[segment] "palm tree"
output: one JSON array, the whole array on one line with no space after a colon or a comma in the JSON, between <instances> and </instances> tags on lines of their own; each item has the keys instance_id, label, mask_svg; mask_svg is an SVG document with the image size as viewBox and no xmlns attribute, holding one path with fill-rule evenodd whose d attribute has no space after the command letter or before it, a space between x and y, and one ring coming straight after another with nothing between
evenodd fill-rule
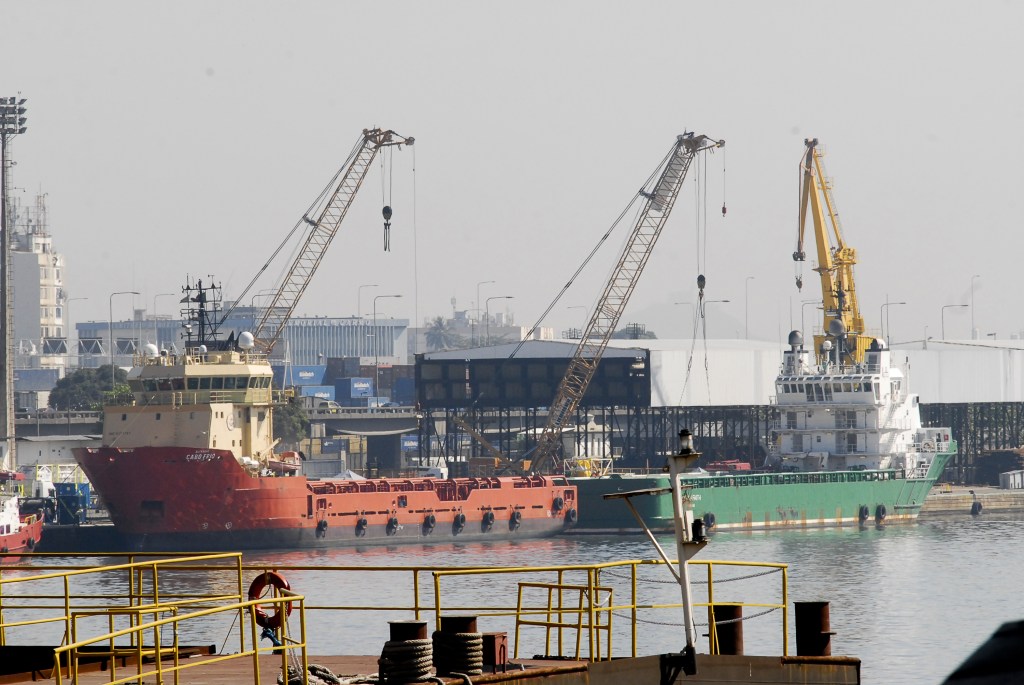
<instances>
[{"instance_id":1,"label":"palm tree","mask_svg":"<svg viewBox=\"0 0 1024 685\"><path fill-rule=\"evenodd\" d=\"M461 336L457 335L452 329L451 321L441 316L437 316L430 323L425 333L426 343L430 351L437 351L455 348L459 347L461 340Z\"/></svg>"}]
</instances>

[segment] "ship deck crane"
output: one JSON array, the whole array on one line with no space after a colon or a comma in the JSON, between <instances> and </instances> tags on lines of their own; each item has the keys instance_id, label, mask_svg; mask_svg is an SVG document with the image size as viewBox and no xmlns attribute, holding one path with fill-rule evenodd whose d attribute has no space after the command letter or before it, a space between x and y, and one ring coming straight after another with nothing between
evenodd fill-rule
<instances>
[{"instance_id":1,"label":"ship deck crane","mask_svg":"<svg viewBox=\"0 0 1024 685\"><path fill-rule=\"evenodd\" d=\"M547 422L532 453L531 470L538 472L554 458L560 446L562 429L576 411L604 353L677 198L692 161L699 153L724 146L724 142L690 132L677 137L662 169L650 191L641 190L640 195L646 200L620 257L599 299L549 408Z\"/></svg>"},{"instance_id":2,"label":"ship deck crane","mask_svg":"<svg viewBox=\"0 0 1024 685\"><path fill-rule=\"evenodd\" d=\"M838 364L860 363L872 341L870 336L866 336L864 322L859 310L854 279L854 266L856 262L856 251L844 241L830 180L826 176L817 139L805 139L805 155L801 163L802 175L798 227L798 243L792 259L797 262L805 262L804 238L807 214L811 213L817 250L818 265L814 270L819 272L823 306L823 333L814 336L815 354L822 355L826 340L836 339L838 345L834 350ZM802 288L802 276L798 274L796 281L798 289Z\"/></svg>"},{"instance_id":3,"label":"ship deck crane","mask_svg":"<svg viewBox=\"0 0 1024 685\"><path fill-rule=\"evenodd\" d=\"M356 196L375 157L383 148L414 144L414 138L400 136L393 131L374 128L364 130L346 161L327 187L292 229L287 240L301 228L307 231L301 246L272 297L263 309L252 331L258 350L268 355L272 352L304 291L309 284ZM269 260L248 285L236 302L240 301L269 266ZM386 227L391 214L390 207L384 207ZM271 257L271 262L283 248L283 243ZM224 319L231 315L230 309Z\"/></svg>"}]
</instances>

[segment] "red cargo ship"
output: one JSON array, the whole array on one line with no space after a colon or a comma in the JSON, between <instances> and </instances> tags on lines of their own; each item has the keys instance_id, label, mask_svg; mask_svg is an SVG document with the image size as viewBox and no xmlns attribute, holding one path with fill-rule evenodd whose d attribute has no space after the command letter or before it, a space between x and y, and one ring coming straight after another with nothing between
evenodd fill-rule
<instances>
[{"instance_id":1,"label":"red cargo ship","mask_svg":"<svg viewBox=\"0 0 1024 685\"><path fill-rule=\"evenodd\" d=\"M199 284L182 289L197 308L189 312L189 322L198 322L198 337L187 341L184 354L159 352L149 344L128 376L134 403L105 408L103 447L74 449L75 457L106 506L112 522L130 549L142 551L200 551L323 547L377 543L421 543L551 536L577 522L576 488L563 477L311 479L299 474L301 463L294 452L274 452L272 369L265 355L255 351L250 333L218 341L207 297L211 289Z\"/></svg>"}]
</instances>

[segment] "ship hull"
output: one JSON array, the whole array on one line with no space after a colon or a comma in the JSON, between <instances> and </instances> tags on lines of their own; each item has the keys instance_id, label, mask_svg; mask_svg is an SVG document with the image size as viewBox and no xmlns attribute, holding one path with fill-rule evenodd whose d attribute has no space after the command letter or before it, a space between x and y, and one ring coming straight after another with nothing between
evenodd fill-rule
<instances>
[{"instance_id":1,"label":"ship hull","mask_svg":"<svg viewBox=\"0 0 1024 685\"><path fill-rule=\"evenodd\" d=\"M703 519L710 530L747 530L868 525L912 522L916 519L929 492L954 452L937 455L926 478L907 478L899 471L845 471L810 473L734 474L682 478L693 506L694 516ZM621 498L605 499L605 495L670 487L668 474L641 475L614 474L604 477L568 478L577 487L581 515L573 533L621 533L642 531L640 524ZM650 530L666 532L673 529L673 508L669 494L644 495L629 498Z\"/></svg>"},{"instance_id":2,"label":"ship hull","mask_svg":"<svg viewBox=\"0 0 1024 685\"><path fill-rule=\"evenodd\" d=\"M104 503L127 549L142 551L194 551L317 548L379 544L424 543L540 537L557 534L572 526L577 518L576 490L564 478L538 477L466 479L427 479L309 480L301 476L250 475L227 450L178 447L147 447L128 449L106 447L75 449L75 456Z\"/></svg>"},{"instance_id":3,"label":"ship hull","mask_svg":"<svg viewBox=\"0 0 1024 685\"><path fill-rule=\"evenodd\" d=\"M11 554L33 551L42 538L43 530L43 520L34 518L29 521L23 522L18 529L6 534L0 534L0 552Z\"/></svg>"}]
</instances>

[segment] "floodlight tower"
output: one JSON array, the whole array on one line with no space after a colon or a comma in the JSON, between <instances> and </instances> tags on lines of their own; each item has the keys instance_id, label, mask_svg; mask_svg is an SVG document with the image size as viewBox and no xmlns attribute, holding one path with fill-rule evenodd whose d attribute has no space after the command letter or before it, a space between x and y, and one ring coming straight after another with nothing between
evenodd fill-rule
<instances>
[{"instance_id":1,"label":"floodlight tower","mask_svg":"<svg viewBox=\"0 0 1024 685\"><path fill-rule=\"evenodd\" d=\"M9 141L15 136L26 132L25 99L14 97L0 97L0 233L0 311L0 367L2 371L0 375L0 413L3 417L3 440L5 448L0 459L0 470L12 470L16 467L13 367L13 319L11 307L9 217L8 195L9 195L7 150Z\"/></svg>"}]
</instances>

